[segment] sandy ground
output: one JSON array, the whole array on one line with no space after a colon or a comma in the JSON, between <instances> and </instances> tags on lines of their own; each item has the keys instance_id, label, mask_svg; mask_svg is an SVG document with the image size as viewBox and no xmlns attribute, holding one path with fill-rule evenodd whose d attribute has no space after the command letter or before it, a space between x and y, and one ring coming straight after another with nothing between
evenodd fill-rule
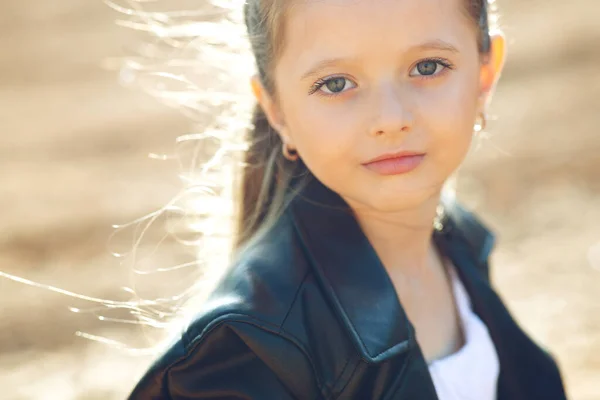
<instances>
[{"instance_id":1,"label":"sandy ground","mask_svg":"<svg viewBox=\"0 0 600 400\"><path fill-rule=\"evenodd\" d=\"M131 231L110 241L111 225L129 222L165 205L180 189L175 162L150 160L146 154L171 152L175 137L190 130L187 119L140 92L120 86L116 72L100 68L105 58L128 54L137 42L131 33L112 24L117 15L100 1L27 2L4 0L0 6L0 127L0 269L37 282L96 297L126 301L131 268L111 256L109 251L131 248ZM529 0L501 0L502 26L509 37L509 60L490 114L498 118L489 122L490 138L466 161L459 185L459 196L497 232L498 244L492 260L496 285L518 320L536 339L557 355L572 399L583 400L600 399L600 139L597 128L600 121L600 29L598 0ZM148 342L148 330L132 325L100 321L93 312L73 313L68 307L91 308L93 304L7 280L0 280L0 383L2 399L122 399L149 362L148 356L134 356L122 350L75 336L78 330L143 347ZM168 240L151 253L160 241L161 229L154 229L140 246L156 265L170 265L183 259L181 248ZM153 290L161 291L160 284L154 281Z\"/></svg>"}]
</instances>

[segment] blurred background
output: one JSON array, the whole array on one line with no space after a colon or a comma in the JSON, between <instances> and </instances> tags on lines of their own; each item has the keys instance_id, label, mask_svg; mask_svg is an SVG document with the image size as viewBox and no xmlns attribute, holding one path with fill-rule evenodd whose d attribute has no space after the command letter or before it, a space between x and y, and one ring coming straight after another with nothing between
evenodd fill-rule
<instances>
[{"instance_id":1,"label":"blurred background","mask_svg":"<svg viewBox=\"0 0 600 400\"><path fill-rule=\"evenodd\" d=\"M149 153L172 153L176 137L190 131L190 120L140 90L126 85L127 79L115 69L113 57L131 56L141 43L141 37L114 24L119 15L101 1L58 0L50 2L1 1L0 8L0 206L0 270L42 284L96 298L127 301L132 268L110 254L132 248L134 233L114 236L112 225L129 223L166 205L181 189L178 164L172 160L160 161L150 158ZM572 400L600 400L600 91L600 3L596 0L499 0L500 24L509 39L509 58L490 111L489 138L467 159L458 184L458 197L498 234L498 242L492 258L494 282L521 325L558 358ZM105 308L42 288L0 278L0 383L2 399L123 399L150 361L150 357L76 335L78 331L144 348L153 338L146 327L100 319ZM154 224L138 247L152 255L150 263L169 266L181 261L181 245L164 239L161 224ZM189 1L199 7L205 2Z\"/></svg>"}]
</instances>

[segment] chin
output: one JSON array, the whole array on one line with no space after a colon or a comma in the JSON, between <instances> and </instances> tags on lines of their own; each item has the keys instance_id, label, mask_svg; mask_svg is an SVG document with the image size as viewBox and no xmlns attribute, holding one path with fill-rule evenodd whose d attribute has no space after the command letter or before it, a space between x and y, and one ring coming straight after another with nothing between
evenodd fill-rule
<instances>
[{"instance_id":1,"label":"chin","mask_svg":"<svg viewBox=\"0 0 600 400\"><path fill-rule=\"evenodd\" d=\"M366 209L380 213L395 213L417 208L430 201L432 197L439 193L439 190L433 191L409 191L405 189L403 190L388 191L384 192L380 191L378 193L372 192L367 197L363 194L354 198L350 205L354 207L359 207L364 210Z\"/></svg>"}]
</instances>

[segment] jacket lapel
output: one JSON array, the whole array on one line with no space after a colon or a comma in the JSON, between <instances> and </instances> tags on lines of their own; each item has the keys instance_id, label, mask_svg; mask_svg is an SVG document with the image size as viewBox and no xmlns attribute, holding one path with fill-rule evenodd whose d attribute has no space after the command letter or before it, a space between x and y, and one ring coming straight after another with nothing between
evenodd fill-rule
<instances>
[{"instance_id":1,"label":"jacket lapel","mask_svg":"<svg viewBox=\"0 0 600 400\"><path fill-rule=\"evenodd\" d=\"M327 188L312 176L308 183L292 201L288 210L305 252L326 295L343 323L362 359L372 364L381 363L410 350L417 350L410 362L419 377L426 378L420 381L433 389L433 384L414 335L414 329L400 303L390 278L348 206L340 196ZM499 357L501 370L498 385L498 400L538 398L564 400L564 395L558 370L548 355L540 349L526 336L513 319L497 294L491 287L488 280L488 257L494 245L494 236L470 213L455 202L446 205L444 228L440 231L434 231L434 239L442 253L451 259L470 297L475 312L488 328ZM434 399L435 393L423 398Z\"/></svg>"},{"instance_id":2,"label":"jacket lapel","mask_svg":"<svg viewBox=\"0 0 600 400\"><path fill-rule=\"evenodd\" d=\"M407 350L410 342L414 342L413 332L406 315L401 306L392 283L376 253L365 236L345 201L313 177L291 205L292 217L299 235L317 275L329 299L335 306L340 318L350 333L356 347L367 362L377 363Z\"/></svg>"},{"instance_id":3,"label":"jacket lapel","mask_svg":"<svg viewBox=\"0 0 600 400\"><path fill-rule=\"evenodd\" d=\"M436 237L437 242L443 253L451 259L471 299L474 311L487 327L499 358L500 366L500 375L498 381L498 400L514 400L529 399L562 400L566 399L559 372L554 362L548 354L541 349L525 334L512 317L496 291L490 286L488 274L488 259L493 243L493 235L474 220L471 214L460 208L454 208L450 213L445 234Z\"/></svg>"}]
</instances>

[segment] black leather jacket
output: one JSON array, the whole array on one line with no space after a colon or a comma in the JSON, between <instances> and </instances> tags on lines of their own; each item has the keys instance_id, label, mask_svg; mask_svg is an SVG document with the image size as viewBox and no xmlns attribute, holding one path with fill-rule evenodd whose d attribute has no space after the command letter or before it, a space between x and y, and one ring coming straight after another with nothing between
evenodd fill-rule
<instances>
[{"instance_id":1,"label":"black leather jacket","mask_svg":"<svg viewBox=\"0 0 600 400\"><path fill-rule=\"evenodd\" d=\"M341 198L314 180L291 204L275 226L242 253L204 307L182 335L149 369L130 395L130 399L274 399L343 399L436 400L437 396L423 355L415 337L415 330L402 308L390 279L355 219ZM521 330L489 283L488 259L495 237L473 215L458 204L448 205L444 230L434 232L434 239L440 250L452 260L472 300L474 311L488 327L500 360L497 400L558 400L566 398L559 370L550 355L539 347Z\"/></svg>"}]
</instances>

